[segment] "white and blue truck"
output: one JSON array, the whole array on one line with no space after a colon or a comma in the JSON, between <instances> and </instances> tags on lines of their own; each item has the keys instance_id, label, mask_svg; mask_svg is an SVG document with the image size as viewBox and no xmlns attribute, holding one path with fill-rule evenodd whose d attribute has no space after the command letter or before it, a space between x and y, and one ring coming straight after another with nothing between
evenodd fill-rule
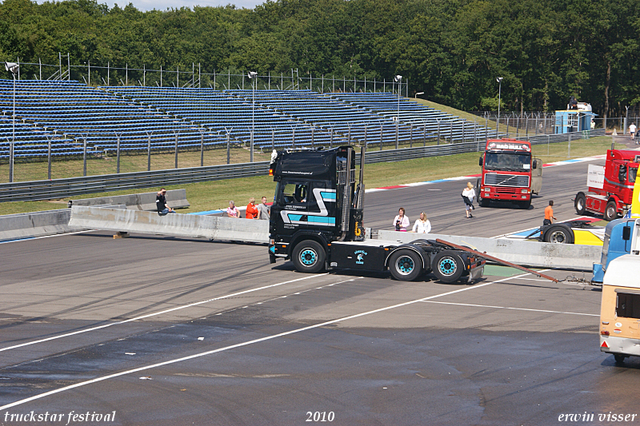
<instances>
[{"instance_id":1,"label":"white and blue truck","mask_svg":"<svg viewBox=\"0 0 640 426\"><path fill-rule=\"evenodd\" d=\"M600 263L594 263L593 268L593 276L591 282L594 285L602 285L607 268L611 261L621 256L629 254L640 254L640 219L615 219L606 226Z\"/></svg>"}]
</instances>

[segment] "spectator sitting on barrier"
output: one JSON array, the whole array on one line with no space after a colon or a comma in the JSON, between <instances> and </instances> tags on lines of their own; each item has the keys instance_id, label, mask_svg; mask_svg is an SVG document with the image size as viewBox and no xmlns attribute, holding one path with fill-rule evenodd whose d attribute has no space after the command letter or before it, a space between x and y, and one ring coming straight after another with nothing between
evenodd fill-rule
<instances>
[{"instance_id":1,"label":"spectator sitting on barrier","mask_svg":"<svg viewBox=\"0 0 640 426\"><path fill-rule=\"evenodd\" d=\"M226 210L228 217L235 218L239 218L240 216L239 210L235 206L234 200L230 200L229 202L229 206Z\"/></svg>"},{"instance_id":2,"label":"spectator sitting on barrier","mask_svg":"<svg viewBox=\"0 0 640 426\"><path fill-rule=\"evenodd\" d=\"M259 214L259 210L258 209L255 205L255 198L251 197L249 201L249 203L246 208L245 217L248 219L257 219Z\"/></svg>"},{"instance_id":3,"label":"spectator sitting on barrier","mask_svg":"<svg viewBox=\"0 0 640 426\"><path fill-rule=\"evenodd\" d=\"M261 199L262 203L258 206L259 214L258 219L265 220L269 220L270 218L270 210L268 205L267 204L267 197L263 196Z\"/></svg>"},{"instance_id":4,"label":"spectator sitting on barrier","mask_svg":"<svg viewBox=\"0 0 640 426\"><path fill-rule=\"evenodd\" d=\"M166 188L162 188L157 194L156 199L156 206L158 215L163 216L169 213L176 213L167 203L165 195L166 195Z\"/></svg>"}]
</instances>

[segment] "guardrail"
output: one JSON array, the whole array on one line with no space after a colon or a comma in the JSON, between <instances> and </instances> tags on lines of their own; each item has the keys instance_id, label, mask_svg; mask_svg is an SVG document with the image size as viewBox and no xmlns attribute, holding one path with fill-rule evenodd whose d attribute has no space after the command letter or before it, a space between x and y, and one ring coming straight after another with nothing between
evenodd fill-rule
<instances>
[{"instance_id":1,"label":"guardrail","mask_svg":"<svg viewBox=\"0 0 640 426\"><path fill-rule=\"evenodd\" d=\"M268 162L256 162L235 164L139 172L91 176L48 180L5 183L0 184L0 202L17 201L32 201L71 197L86 194L128 189L135 189L174 185L242 177L263 176L268 173ZM479 140L474 142L447 144L377 151L371 150L367 152L366 163L394 162L412 159L482 151L485 142ZM588 132L577 132L564 134L532 136L528 139L534 144L554 143L585 138L604 135L604 130L600 129Z\"/></svg>"}]
</instances>

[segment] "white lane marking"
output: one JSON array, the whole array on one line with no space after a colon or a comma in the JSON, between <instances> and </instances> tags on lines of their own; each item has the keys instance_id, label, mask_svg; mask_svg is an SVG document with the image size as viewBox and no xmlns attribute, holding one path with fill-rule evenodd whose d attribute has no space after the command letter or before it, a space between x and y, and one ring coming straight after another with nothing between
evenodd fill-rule
<instances>
[{"instance_id":1,"label":"white lane marking","mask_svg":"<svg viewBox=\"0 0 640 426\"><path fill-rule=\"evenodd\" d=\"M241 295L259 291L309 279L329 275L326 273L319 274L307 276L300 278L257 288L217 297L172 308L161 311L140 316L120 321L89 328L33 341L23 343L7 347L0 348L0 352L11 350L23 347L45 342L85 333L132 322L181 310L208 303Z\"/></svg>"},{"instance_id":2,"label":"white lane marking","mask_svg":"<svg viewBox=\"0 0 640 426\"><path fill-rule=\"evenodd\" d=\"M340 318L327 321L317 324L296 329L228 346L221 348L153 364L111 374L82 382L77 383L10 403L0 407L0 411L53 395L92 384L123 376L190 360L267 341L319 328L337 323L346 321L390 310L415 304L433 299L483 287L511 279L516 279L521 276L515 276L473 286L447 292L385 307ZM529 274L522 274L522 276Z\"/></svg>"},{"instance_id":3,"label":"white lane marking","mask_svg":"<svg viewBox=\"0 0 640 426\"><path fill-rule=\"evenodd\" d=\"M492 309L497 309L512 310L545 313L560 314L573 315L586 316L599 317L599 314L593 314L573 312L564 311L544 310L540 309L524 308L511 307L488 305L473 304L463 303L445 302L439 301L424 301L424 303L433 303L437 304L450 305L470 307L476 307Z\"/></svg>"},{"instance_id":4,"label":"white lane marking","mask_svg":"<svg viewBox=\"0 0 640 426\"><path fill-rule=\"evenodd\" d=\"M57 234L29 237L18 238L7 240L0 241L0 244L3 244L35 240L63 236L74 235L92 232L94 232L97 230L84 230L82 231L76 231Z\"/></svg>"}]
</instances>

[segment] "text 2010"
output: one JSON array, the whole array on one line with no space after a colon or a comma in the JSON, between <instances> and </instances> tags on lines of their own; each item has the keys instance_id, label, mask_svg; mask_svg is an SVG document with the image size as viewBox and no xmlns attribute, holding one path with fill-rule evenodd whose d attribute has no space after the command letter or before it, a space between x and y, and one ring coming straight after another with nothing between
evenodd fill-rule
<instances>
[{"instance_id":1,"label":"text 2010","mask_svg":"<svg viewBox=\"0 0 640 426\"><path fill-rule=\"evenodd\" d=\"M325 411L317 411L313 412L309 411L306 413L307 417L306 422L333 422L335 419L335 413L332 411L327 412Z\"/></svg>"}]
</instances>

